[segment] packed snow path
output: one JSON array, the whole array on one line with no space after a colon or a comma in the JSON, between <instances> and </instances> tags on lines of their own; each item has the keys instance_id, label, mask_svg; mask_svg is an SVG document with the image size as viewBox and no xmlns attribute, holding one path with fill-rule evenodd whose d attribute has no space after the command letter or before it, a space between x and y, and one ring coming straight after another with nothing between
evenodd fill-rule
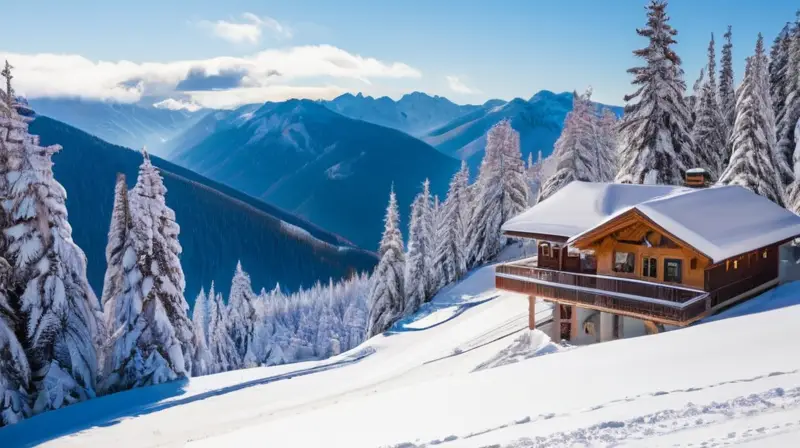
<instances>
[{"instance_id":1,"label":"packed snow path","mask_svg":"<svg viewBox=\"0 0 800 448\"><path fill-rule=\"evenodd\" d=\"M776 302L788 307L713 322L663 334L611 342L521 360L513 364L473 371L508 347L516 337L494 339L486 336L505 328L527 310L526 297L493 291L493 267L486 267L441 294L415 316L400 323L385 335L375 337L351 352L326 361L240 371L194 379L185 385L173 385L183 395L171 398L147 397L159 388L148 388L93 400L44 415L0 431L0 446L24 446L41 442L49 446L188 446L193 447L240 446L410 447L659 446L723 446L742 443L748 446L793 446L800 436L800 358L796 356L800 316L800 284L787 285L765 295L767 303L749 302L749 313L772 308ZM301 376L295 373L355 358L358 362ZM140 402L135 406L148 412L121 414L116 411L128 400ZM204 393L204 398L164 407L164 402ZM109 417L88 419L83 416L109 407ZM476 348L448 358L461 346ZM259 383L261 379L279 376L282 380ZM233 386L228 393L206 393ZM52 422L68 422L53 430ZM253 384L236 390L237 384Z\"/></svg>"}]
</instances>

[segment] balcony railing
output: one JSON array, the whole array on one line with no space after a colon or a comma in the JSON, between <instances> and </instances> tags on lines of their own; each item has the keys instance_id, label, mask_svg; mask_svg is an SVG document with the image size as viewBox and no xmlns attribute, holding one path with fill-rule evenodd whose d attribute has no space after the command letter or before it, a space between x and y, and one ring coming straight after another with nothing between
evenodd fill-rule
<instances>
[{"instance_id":1,"label":"balcony railing","mask_svg":"<svg viewBox=\"0 0 800 448\"><path fill-rule=\"evenodd\" d=\"M707 311L711 307L710 294L704 291L682 287L636 280L598 275L573 273L540 268L528 265L509 264L496 267L496 287L572 303L653 320L668 324L680 325L690 322Z\"/></svg>"}]
</instances>

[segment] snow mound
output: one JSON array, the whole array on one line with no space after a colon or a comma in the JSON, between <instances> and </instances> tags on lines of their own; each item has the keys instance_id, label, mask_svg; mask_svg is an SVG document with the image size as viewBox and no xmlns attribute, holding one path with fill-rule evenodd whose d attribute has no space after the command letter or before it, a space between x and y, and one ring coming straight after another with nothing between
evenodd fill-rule
<instances>
[{"instance_id":1,"label":"snow mound","mask_svg":"<svg viewBox=\"0 0 800 448\"><path fill-rule=\"evenodd\" d=\"M556 353L566 348L552 342L551 338L546 334L540 330L527 330L518 337L507 347L485 362L477 366L473 371L478 371L515 363L528 359L549 354Z\"/></svg>"}]
</instances>

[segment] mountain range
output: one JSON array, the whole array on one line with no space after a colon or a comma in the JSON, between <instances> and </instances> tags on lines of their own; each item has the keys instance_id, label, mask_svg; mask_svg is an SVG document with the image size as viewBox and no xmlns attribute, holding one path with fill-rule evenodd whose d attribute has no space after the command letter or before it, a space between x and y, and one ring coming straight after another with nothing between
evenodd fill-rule
<instances>
[{"instance_id":1,"label":"mountain range","mask_svg":"<svg viewBox=\"0 0 800 448\"><path fill-rule=\"evenodd\" d=\"M403 132L341 115L316 102L307 100L291 100L280 103L267 103L254 110L249 105L227 113L215 113L202 120L181 137L188 142L201 141L193 146L175 149L170 158L176 163L303 217L366 248L377 247L383 228L383 217L390 189L394 188L402 214L405 215L425 179L430 178L433 193L444 197L450 177L458 168L458 161L443 154L427 144Z\"/></svg>"},{"instance_id":2,"label":"mountain range","mask_svg":"<svg viewBox=\"0 0 800 448\"><path fill-rule=\"evenodd\" d=\"M354 272L371 270L377 260L375 254L358 248L344 238L326 231L298 217L152 155L152 161L161 171L167 191L167 204L174 209L181 231L179 239L183 248L182 263L186 278L186 297L191 304L201 286L207 287L215 280L218 289L227 292L236 264L239 259L252 278L254 288L273 288L278 282L288 291L313 285L316 281L347 276ZM64 123L39 115L30 125L30 133L39 135L43 145L60 144L64 148L53 157L55 177L67 191L67 205L74 239L87 255L89 280L96 293L100 294L105 270L105 248L112 207L115 177L118 172L126 174L128 186L133 187L142 157L137 151L110 144Z\"/></svg>"},{"instance_id":3,"label":"mountain range","mask_svg":"<svg viewBox=\"0 0 800 448\"><path fill-rule=\"evenodd\" d=\"M194 111L161 109L148 104L129 104L88 100L76 98L38 98L29 100L30 105L40 114L76 127L113 144L131 148L140 148L147 145L149 151L157 155L166 155L165 143L174 138L208 114L209 110Z\"/></svg>"}]
</instances>

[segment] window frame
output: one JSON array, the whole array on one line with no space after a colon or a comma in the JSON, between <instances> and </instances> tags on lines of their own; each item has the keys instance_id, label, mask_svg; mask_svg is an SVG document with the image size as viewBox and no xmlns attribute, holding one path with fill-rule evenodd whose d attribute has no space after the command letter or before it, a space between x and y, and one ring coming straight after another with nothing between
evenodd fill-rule
<instances>
[{"instance_id":1,"label":"window frame","mask_svg":"<svg viewBox=\"0 0 800 448\"><path fill-rule=\"evenodd\" d=\"M663 278L664 282L675 283L683 284L683 262L684 260L676 258L665 258L663 264ZM671 279L668 275L668 267L670 264L670 262L677 262L678 267L677 280Z\"/></svg>"},{"instance_id":2,"label":"window frame","mask_svg":"<svg viewBox=\"0 0 800 448\"><path fill-rule=\"evenodd\" d=\"M637 267L636 261L637 257L635 252L625 251L618 251L616 250L612 252L612 271L616 273L627 274L631 274L636 275L636 271ZM627 260L632 260L632 266L630 271L617 270L617 254L628 254Z\"/></svg>"},{"instance_id":3,"label":"window frame","mask_svg":"<svg viewBox=\"0 0 800 448\"><path fill-rule=\"evenodd\" d=\"M642 258L641 270L642 274L641 273L642 278L658 279L658 266L659 262L657 257L647 255L643 255Z\"/></svg>"},{"instance_id":4,"label":"window frame","mask_svg":"<svg viewBox=\"0 0 800 448\"><path fill-rule=\"evenodd\" d=\"M542 255L548 258L552 258L551 244L547 243L542 243L541 242L540 247L542 251Z\"/></svg>"}]
</instances>

